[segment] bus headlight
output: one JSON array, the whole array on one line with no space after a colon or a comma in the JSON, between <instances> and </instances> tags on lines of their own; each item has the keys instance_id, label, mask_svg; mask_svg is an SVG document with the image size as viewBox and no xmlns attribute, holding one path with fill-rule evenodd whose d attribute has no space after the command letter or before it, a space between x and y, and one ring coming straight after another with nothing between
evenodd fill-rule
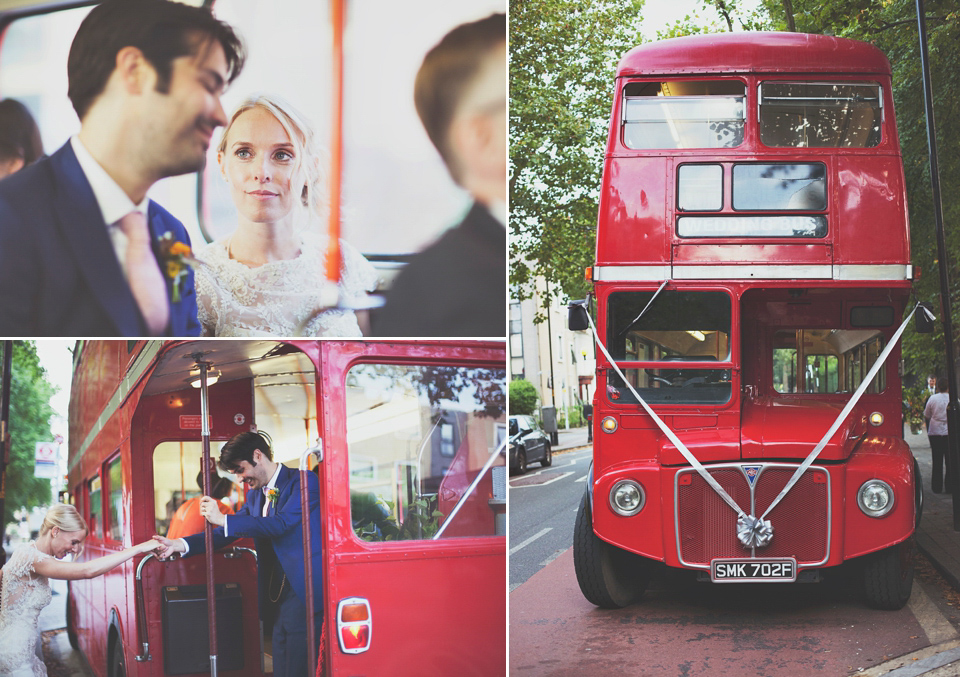
<instances>
[{"instance_id":1,"label":"bus headlight","mask_svg":"<svg viewBox=\"0 0 960 677\"><path fill-rule=\"evenodd\" d=\"M880 412L873 412L869 417L870 424L876 427L882 425L884 420L883 414Z\"/></svg>"},{"instance_id":2,"label":"bus headlight","mask_svg":"<svg viewBox=\"0 0 960 677\"><path fill-rule=\"evenodd\" d=\"M615 418L609 416L604 418L601 422L601 428L604 432L608 433L612 433L616 431L618 426Z\"/></svg>"},{"instance_id":3,"label":"bus headlight","mask_svg":"<svg viewBox=\"0 0 960 677\"><path fill-rule=\"evenodd\" d=\"M878 518L884 516L890 512L894 505L894 493L890 485L880 480L873 479L864 483L858 491L858 504L862 512L868 516Z\"/></svg>"},{"instance_id":4,"label":"bus headlight","mask_svg":"<svg viewBox=\"0 0 960 677\"><path fill-rule=\"evenodd\" d=\"M610 492L610 503L611 507L617 514L627 517L635 515L644 507L645 501L645 495L642 486L632 480L621 480L614 485Z\"/></svg>"}]
</instances>

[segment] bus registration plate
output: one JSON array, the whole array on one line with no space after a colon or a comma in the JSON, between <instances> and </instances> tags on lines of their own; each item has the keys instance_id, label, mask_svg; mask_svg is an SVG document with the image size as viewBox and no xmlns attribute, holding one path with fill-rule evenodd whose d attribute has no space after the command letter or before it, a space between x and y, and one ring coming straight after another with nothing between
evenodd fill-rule
<instances>
[{"instance_id":1,"label":"bus registration plate","mask_svg":"<svg viewBox=\"0 0 960 677\"><path fill-rule=\"evenodd\" d=\"M716 582L795 582L797 574L797 564L795 559L716 559L711 562L711 581Z\"/></svg>"}]
</instances>

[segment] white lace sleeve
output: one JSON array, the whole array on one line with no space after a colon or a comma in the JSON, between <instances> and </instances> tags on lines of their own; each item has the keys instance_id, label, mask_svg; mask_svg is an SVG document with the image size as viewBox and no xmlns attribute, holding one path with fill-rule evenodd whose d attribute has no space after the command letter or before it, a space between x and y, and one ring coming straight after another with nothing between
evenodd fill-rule
<instances>
[{"instance_id":1,"label":"white lace sleeve","mask_svg":"<svg viewBox=\"0 0 960 677\"><path fill-rule=\"evenodd\" d=\"M223 318L223 293L216 275L216 270L210 265L208 260L213 252L212 248L219 245L216 243L212 243L197 253L197 258L208 265L198 265L195 270L195 279L198 308L198 318L203 328L203 336L217 336Z\"/></svg>"},{"instance_id":2,"label":"white lace sleeve","mask_svg":"<svg viewBox=\"0 0 960 677\"><path fill-rule=\"evenodd\" d=\"M3 568L3 585L0 589L0 605L6 610L17 609L21 604L25 596L33 591L33 577L36 563L51 557L36 549L32 543L19 545Z\"/></svg>"},{"instance_id":3,"label":"white lace sleeve","mask_svg":"<svg viewBox=\"0 0 960 677\"><path fill-rule=\"evenodd\" d=\"M341 238L340 242L341 254L341 278L340 287L343 294L347 297L361 297L368 292L375 291L379 282L379 274L372 264L354 247Z\"/></svg>"}]
</instances>

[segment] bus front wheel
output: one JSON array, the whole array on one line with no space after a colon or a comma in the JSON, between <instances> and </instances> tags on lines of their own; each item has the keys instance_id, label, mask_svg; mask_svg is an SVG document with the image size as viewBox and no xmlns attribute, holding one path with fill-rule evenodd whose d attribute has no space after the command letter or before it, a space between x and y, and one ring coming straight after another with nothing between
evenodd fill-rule
<instances>
[{"instance_id":1,"label":"bus front wheel","mask_svg":"<svg viewBox=\"0 0 960 677\"><path fill-rule=\"evenodd\" d=\"M589 496L585 493L580 505L576 519L573 545L576 576L582 593L588 601L602 608L622 608L634 603L641 597L647 586L646 574L642 558L611 545L596 536L593 530Z\"/></svg>"},{"instance_id":2,"label":"bus front wheel","mask_svg":"<svg viewBox=\"0 0 960 677\"><path fill-rule=\"evenodd\" d=\"M873 608L887 610L899 610L905 605L911 595L914 571L913 566L913 543L911 538L902 543L865 557L863 575L867 604Z\"/></svg>"}]
</instances>

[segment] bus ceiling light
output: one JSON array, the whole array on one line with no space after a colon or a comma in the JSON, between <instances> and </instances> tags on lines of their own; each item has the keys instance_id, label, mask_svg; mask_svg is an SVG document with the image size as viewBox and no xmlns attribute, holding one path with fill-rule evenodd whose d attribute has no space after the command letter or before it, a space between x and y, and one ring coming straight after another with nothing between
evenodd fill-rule
<instances>
[{"instance_id":1,"label":"bus ceiling light","mask_svg":"<svg viewBox=\"0 0 960 677\"><path fill-rule=\"evenodd\" d=\"M338 639L341 652L348 654L358 654L367 651L370 647L372 635L372 616L369 602L365 598L353 597L343 599L338 603L337 620Z\"/></svg>"},{"instance_id":2,"label":"bus ceiling light","mask_svg":"<svg viewBox=\"0 0 960 677\"><path fill-rule=\"evenodd\" d=\"M610 504L615 513L622 516L628 517L635 515L641 511L645 503L645 494L641 485L633 480L619 480L613 487L610 492Z\"/></svg>"},{"instance_id":3,"label":"bus ceiling light","mask_svg":"<svg viewBox=\"0 0 960 677\"><path fill-rule=\"evenodd\" d=\"M190 385L194 388L199 389L201 386L200 369L192 369L190 377ZM220 379L221 372L214 368L207 371L207 383L208 387L214 384Z\"/></svg>"},{"instance_id":4,"label":"bus ceiling light","mask_svg":"<svg viewBox=\"0 0 960 677\"><path fill-rule=\"evenodd\" d=\"M618 426L616 419L609 416L602 419L601 424L601 428L604 432L608 433L612 433L616 431Z\"/></svg>"},{"instance_id":5,"label":"bus ceiling light","mask_svg":"<svg viewBox=\"0 0 960 677\"><path fill-rule=\"evenodd\" d=\"M873 479L864 483L858 491L858 504L862 512L868 516L878 518L887 515L892 509L894 505L894 493L889 484L877 479Z\"/></svg>"},{"instance_id":6,"label":"bus ceiling light","mask_svg":"<svg viewBox=\"0 0 960 677\"><path fill-rule=\"evenodd\" d=\"M884 421L883 413L879 412L874 412L870 414L869 419L870 424L876 427L882 425Z\"/></svg>"}]
</instances>

